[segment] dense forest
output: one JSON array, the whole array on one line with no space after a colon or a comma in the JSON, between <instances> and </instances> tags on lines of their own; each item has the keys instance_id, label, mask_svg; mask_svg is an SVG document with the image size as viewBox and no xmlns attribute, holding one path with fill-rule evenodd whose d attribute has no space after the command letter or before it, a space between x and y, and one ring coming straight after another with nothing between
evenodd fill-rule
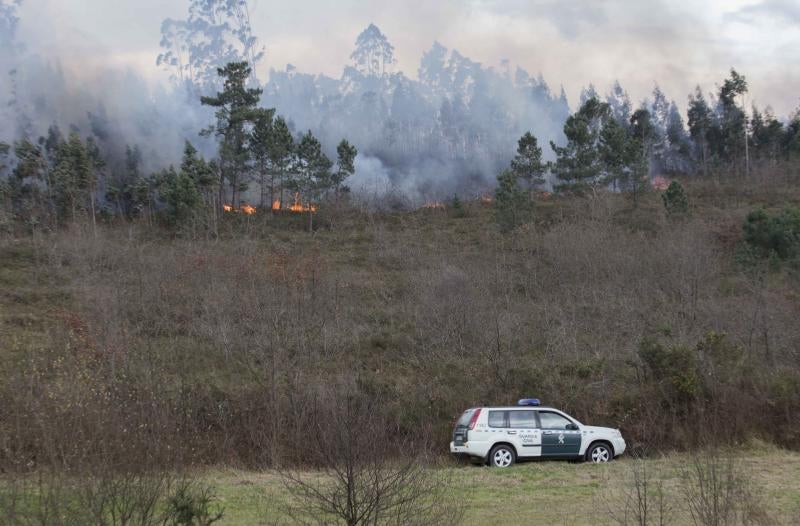
<instances>
[{"instance_id":1,"label":"dense forest","mask_svg":"<svg viewBox=\"0 0 800 526\"><path fill-rule=\"evenodd\" d=\"M392 71L394 47L374 24L358 35L352 56L340 79L302 74L290 67L284 72L273 71L264 85L253 74L264 49L251 31L246 1L195 2L191 2L186 20L164 20L159 65L171 72L175 84L170 93L152 93L135 78L108 78L109 88L96 94L74 87L74 78L37 56L26 54L24 43L15 41L17 2L2 3L2 40L11 52L2 61L9 73L1 86L9 97L2 123L4 191L20 207L23 193L48 195L48 214L57 208L54 195L63 191L80 198L74 204L91 211L128 216L170 209L169 167L206 158L210 174L195 176L198 194L218 208L225 202L269 208L277 200L294 204L290 173L299 171L298 149L308 131L318 138L321 154L336 158L342 137L359 150L348 185L361 194L379 187L381 193L397 193L416 203L453 196L472 197L491 191L497 174L509 163L519 137L530 132L542 146L542 160L548 163L541 175L541 189L609 186L636 191L645 178L678 175L731 176L784 163L798 152L798 116L777 117L770 109L743 106L748 89L745 77L734 71L710 94L699 88L689 95L686 115L656 86L650 98L635 105L618 82L603 96L591 85L581 93L579 108L571 114L564 91L554 94L544 79L521 70L487 68L437 43L422 58L416 80ZM238 89L254 90L250 100L237 101L248 114L235 116L240 133L234 153L219 146L230 138L208 128L220 124L218 106L208 102L224 94L225 78L217 70L236 63L249 67ZM87 173L69 175L73 182L58 179L56 166L70 142L73 156L87 155ZM301 198L317 200L315 191ZM285 188L289 195L275 197Z\"/></svg>"}]
</instances>

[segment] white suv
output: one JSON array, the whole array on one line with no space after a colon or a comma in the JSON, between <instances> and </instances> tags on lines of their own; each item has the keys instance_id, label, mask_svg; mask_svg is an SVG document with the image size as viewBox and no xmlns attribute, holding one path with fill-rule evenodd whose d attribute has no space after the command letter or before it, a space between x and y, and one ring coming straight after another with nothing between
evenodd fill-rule
<instances>
[{"instance_id":1,"label":"white suv","mask_svg":"<svg viewBox=\"0 0 800 526\"><path fill-rule=\"evenodd\" d=\"M451 453L486 462L495 467L510 467L517 459L536 458L585 459L596 463L607 462L624 452L626 444L619 430L603 427L586 426L558 409L541 407L537 399L522 399L516 407L481 407L469 409L462 414L456 424L450 446Z\"/></svg>"}]
</instances>

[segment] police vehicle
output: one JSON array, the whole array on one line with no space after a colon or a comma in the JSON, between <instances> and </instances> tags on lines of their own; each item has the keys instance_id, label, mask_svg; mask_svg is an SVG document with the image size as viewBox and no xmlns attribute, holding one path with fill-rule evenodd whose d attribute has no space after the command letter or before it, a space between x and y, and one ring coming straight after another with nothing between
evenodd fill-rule
<instances>
[{"instance_id":1,"label":"police vehicle","mask_svg":"<svg viewBox=\"0 0 800 526\"><path fill-rule=\"evenodd\" d=\"M625 451L626 444L619 430L610 428L584 425L562 411L548 407L542 407L538 399L521 399L515 407L477 407L466 410L457 421L450 446L451 453L485 463L495 467L509 467L518 460L540 458L585 460L597 463L608 462Z\"/></svg>"}]
</instances>

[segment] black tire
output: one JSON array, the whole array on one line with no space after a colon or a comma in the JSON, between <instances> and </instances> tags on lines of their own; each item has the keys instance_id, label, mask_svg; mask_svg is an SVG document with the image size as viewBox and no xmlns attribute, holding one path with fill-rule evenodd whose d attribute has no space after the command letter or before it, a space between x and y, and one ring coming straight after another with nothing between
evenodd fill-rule
<instances>
[{"instance_id":1,"label":"black tire","mask_svg":"<svg viewBox=\"0 0 800 526\"><path fill-rule=\"evenodd\" d=\"M612 461L614 457L613 451L613 447L609 444L605 442L597 442L590 445L586 453L585 461L596 463L606 463Z\"/></svg>"},{"instance_id":2,"label":"black tire","mask_svg":"<svg viewBox=\"0 0 800 526\"><path fill-rule=\"evenodd\" d=\"M502 444L493 447L489 455L488 462L491 467L502 468L512 467L516 460L516 453L513 447Z\"/></svg>"}]
</instances>

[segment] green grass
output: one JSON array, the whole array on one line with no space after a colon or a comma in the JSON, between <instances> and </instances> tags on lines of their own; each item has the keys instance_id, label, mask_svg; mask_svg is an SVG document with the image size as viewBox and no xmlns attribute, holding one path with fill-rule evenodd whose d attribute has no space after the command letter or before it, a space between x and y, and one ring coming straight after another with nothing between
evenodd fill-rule
<instances>
[{"instance_id":1,"label":"green grass","mask_svg":"<svg viewBox=\"0 0 800 526\"><path fill-rule=\"evenodd\" d=\"M560 461L523 463L506 470L472 466L443 467L451 477L451 491L464 511L464 524L559 524L582 525L612 524L608 510L619 510L630 479L634 461L628 456L606 465L580 464ZM234 526L286 523L287 519L283 514L288 498L279 475L272 472L258 473L221 468L200 474L203 481L214 487L218 501L225 509L225 515L220 524ZM800 454L769 448L749 451L738 458L740 468L750 478L751 486L776 524L794 524L800 514ZM647 461L648 469L663 481L674 516L674 524L692 524L683 503L681 473L691 462L687 455L675 454Z\"/></svg>"}]
</instances>

